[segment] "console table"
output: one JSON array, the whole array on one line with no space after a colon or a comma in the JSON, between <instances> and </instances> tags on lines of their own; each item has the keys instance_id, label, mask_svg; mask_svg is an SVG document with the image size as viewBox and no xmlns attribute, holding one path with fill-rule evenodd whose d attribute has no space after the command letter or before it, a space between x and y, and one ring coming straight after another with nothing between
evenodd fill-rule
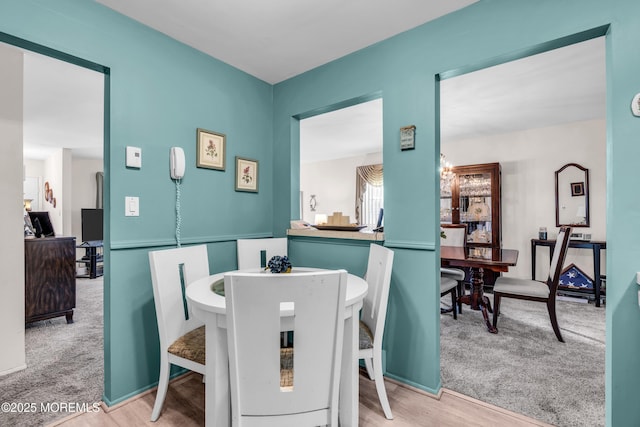
<instances>
[{"instance_id":1,"label":"console table","mask_svg":"<svg viewBox=\"0 0 640 427\"><path fill-rule=\"evenodd\" d=\"M73 312L76 302L75 255L75 237L50 237L42 238L25 239L25 323L62 316L66 317L67 323L73 323Z\"/></svg>"},{"instance_id":2,"label":"console table","mask_svg":"<svg viewBox=\"0 0 640 427\"><path fill-rule=\"evenodd\" d=\"M594 279L595 303L596 307L600 307L601 287L602 280L601 271L601 251L606 249L606 241L592 241L570 240L569 248L591 249L593 253ZM545 246L550 247L550 254L552 254L557 240L551 240L531 239L531 257L532 279L535 280L536 262L536 250L537 246Z\"/></svg>"}]
</instances>

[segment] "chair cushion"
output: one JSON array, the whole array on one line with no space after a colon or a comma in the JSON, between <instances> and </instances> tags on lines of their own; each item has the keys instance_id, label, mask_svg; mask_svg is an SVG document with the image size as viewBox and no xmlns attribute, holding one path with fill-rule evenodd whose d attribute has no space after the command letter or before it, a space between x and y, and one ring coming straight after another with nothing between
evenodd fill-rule
<instances>
[{"instance_id":1,"label":"chair cushion","mask_svg":"<svg viewBox=\"0 0 640 427\"><path fill-rule=\"evenodd\" d=\"M441 268L441 276L444 277L449 277L458 281L463 281L465 278L465 273L464 271L460 269L446 268Z\"/></svg>"},{"instance_id":2,"label":"chair cushion","mask_svg":"<svg viewBox=\"0 0 640 427\"><path fill-rule=\"evenodd\" d=\"M364 322L360 320L359 323L359 349L366 349L373 348L373 335L370 329Z\"/></svg>"},{"instance_id":3,"label":"chair cushion","mask_svg":"<svg viewBox=\"0 0 640 427\"><path fill-rule=\"evenodd\" d=\"M205 326L200 327L195 329L182 336L169 346L168 352L182 358L190 360L203 365L205 364Z\"/></svg>"},{"instance_id":4,"label":"chair cushion","mask_svg":"<svg viewBox=\"0 0 640 427\"><path fill-rule=\"evenodd\" d=\"M280 348L280 388L289 388L293 387L293 353L294 349L291 347L286 348Z\"/></svg>"},{"instance_id":5,"label":"chair cushion","mask_svg":"<svg viewBox=\"0 0 640 427\"><path fill-rule=\"evenodd\" d=\"M443 294L456 287L458 284L457 280L453 279L450 277L445 276L441 276L441 282L440 286L441 292L439 293Z\"/></svg>"},{"instance_id":6,"label":"chair cushion","mask_svg":"<svg viewBox=\"0 0 640 427\"><path fill-rule=\"evenodd\" d=\"M542 298L548 298L550 293L549 288L546 283L532 280L506 277L500 277L496 279L493 289L494 292L499 292L505 294L509 294Z\"/></svg>"}]
</instances>

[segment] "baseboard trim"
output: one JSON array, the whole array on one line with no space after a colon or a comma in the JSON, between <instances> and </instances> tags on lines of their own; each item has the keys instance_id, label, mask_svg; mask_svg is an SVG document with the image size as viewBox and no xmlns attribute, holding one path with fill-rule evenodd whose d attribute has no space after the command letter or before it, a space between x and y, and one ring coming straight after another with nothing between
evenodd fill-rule
<instances>
[{"instance_id":1,"label":"baseboard trim","mask_svg":"<svg viewBox=\"0 0 640 427\"><path fill-rule=\"evenodd\" d=\"M0 377L7 375L23 370L27 368L27 366L28 365L25 364L0 372Z\"/></svg>"},{"instance_id":2,"label":"baseboard trim","mask_svg":"<svg viewBox=\"0 0 640 427\"><path fill-rule=\"evenodd\" d=\"M449 395L456 398L461 399L493 411L498 412L524 422L542 427L555 427L552 425L526 416L491 404L449 389L443 388L441 391L441 397L444 395Z\"/></svg>"},{"instance_id":3,"label":"baseboard trim","mask_svg":"<svg viewBox=\"0 0 640 427\"><path fill-rule=\"evenodd\" d=\"M396 385L407 389L422 395L438 400L440 400L443 390L441 387L436 394L417 387L410 385L398 380L385 375L385 380ZM366 370L365 373L366 376Z\"/></svg>"},{"instance_id":4,"label":"baseboard trim","mask_svg":"<svg viewBox=\"0 0 640 427\"><path fill-rule=\"evenodd\" d=\"M111 406L109 406L103 401L99 402L101 410L105 413L108 413L117 409L127 404L137 400L157 390L157 385L140 393L130 397ZM191 376L197 374L191 370L170 380L170 384L175 385L179 385L188 380ZM84 412L77 412L59 420L54 421L53 423L48 425L48 427L53 427L61 425L70 420L85 414Z\"/></svg>"}]
</instances>

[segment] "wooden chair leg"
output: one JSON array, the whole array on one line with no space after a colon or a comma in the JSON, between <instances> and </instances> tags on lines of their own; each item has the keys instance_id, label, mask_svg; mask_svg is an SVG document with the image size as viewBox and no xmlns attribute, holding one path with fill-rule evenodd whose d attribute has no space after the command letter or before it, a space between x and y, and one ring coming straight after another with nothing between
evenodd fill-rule
<instances>
[{"instance_id":1,"label":"wooden chair leg","mask_svg":"<svg viewBox=\"0 0 640 427\"><path fill-rule=\"evenodd\" d=\"M553 329L556 336L559 341L564 343L564 340L561 334L557 320L557 317L555 307L555 300L550 299L547 304L549 314L552 326Z\"/></svg>"},{"instance_id":2,"label":"wooden chair leg","mask_svg":"<svg viewBox=\"0 0 640 427\"><path fill-rule=\"evenodd\" d=\"M497 327L497 323L499 312L501 299L501 295L498 293L494 293L494 297L493 318L493 327L495 328Z\"/></svg>"}]
</instances>

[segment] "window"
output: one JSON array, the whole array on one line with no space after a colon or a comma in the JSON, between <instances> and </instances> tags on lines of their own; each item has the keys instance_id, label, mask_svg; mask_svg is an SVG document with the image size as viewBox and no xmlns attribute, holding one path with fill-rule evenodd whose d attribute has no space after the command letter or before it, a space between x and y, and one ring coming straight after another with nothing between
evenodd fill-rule
<instances>
[{"instance_id":1,"label":"window","mask_svg":"<svg viewBox=\"0 0 640 427\"><path fill-rule=\"evenodd\" d=\"M383 168L381 163L376 165L361 166L356 168L356 222L361 225L366 225L372 228L376 226L380 209L384 207L383 186Z\"/></svg>"}]
</instances>

